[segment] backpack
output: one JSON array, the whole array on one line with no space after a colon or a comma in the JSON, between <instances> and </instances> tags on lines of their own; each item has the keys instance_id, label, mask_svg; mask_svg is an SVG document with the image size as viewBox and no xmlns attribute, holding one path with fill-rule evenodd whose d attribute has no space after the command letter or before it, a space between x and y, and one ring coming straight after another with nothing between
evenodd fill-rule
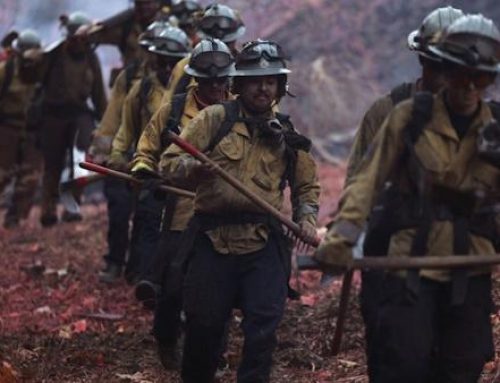
<instances>
[{"instance_id":1,"label":"backpack","mask_svg":"<svg viewBox=\"0 0 500 383\"><path fill-rule=\"evenodd\" d=\"M413 94L414 83L403 83L399 85L392 89L389 95L394 106L395 106L400 103L411 98Z\"/></svg>"}]
</instances>

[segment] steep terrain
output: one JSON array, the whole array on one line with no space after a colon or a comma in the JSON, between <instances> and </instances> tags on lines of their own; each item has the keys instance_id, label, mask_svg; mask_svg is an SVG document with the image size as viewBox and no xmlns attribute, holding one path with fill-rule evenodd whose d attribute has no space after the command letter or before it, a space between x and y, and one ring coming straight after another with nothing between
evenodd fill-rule
<instances>
[{"instance_id":1,"label":"steep terrain","mask_svg":"<svg viewBox=\"0 0 500 383\"><path fill-rule=\"evenodd\" d=\"M406 47L406 37L410 31L417 28L426 14L436 7L450 4L471 13L480 12L500 22L500 8L495 0L453 0L446 2L435 0L407 1L395 0L227 0L221 2L239 9L247 25L247 34L244 39L253 39L257 37L274 39L284 46L292 61L291 91L297 95L297 99L287 99L285 109L291 113L300 129L314 136L324 137L331 133L348 133L356 127L364 111L376 97L402 81L413 79L418 72L418 60ZM105 5L99 1L66 0L40 1L22 2L18 0L4 0L5 6L0 13L0 33L14 25L41 27L48 41L58 35L54 21L60 13L82 8L98 20L128 5L127 0L109 0ZM116 56L107 60L116 63ZM202 4L208 4L209 0L202 0Z\"/></svg>"}]
</instances>

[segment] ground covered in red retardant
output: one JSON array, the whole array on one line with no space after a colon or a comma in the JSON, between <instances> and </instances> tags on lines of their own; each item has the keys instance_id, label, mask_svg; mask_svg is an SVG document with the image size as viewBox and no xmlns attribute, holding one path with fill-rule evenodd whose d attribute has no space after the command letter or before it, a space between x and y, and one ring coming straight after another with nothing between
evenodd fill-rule
<instances>
[{"instance_id":1,"label":"ground covered in red retardant","mask_svg":"<svg viewBox=\"0 0 500 383\"><path fill-rule=\"evenodd\" d=\"M0 383L29 382L179 382L178 374L164 371L156 357L155 343L150 333L152 315L134 301L132 288L123 282L109 287L98 283L96 271L102 266L101 259L106 250L106 213L104 204L84 206L84 222L59 225L50 229L42 230L36 222L37 214L36 210L31 220L16 231L0 231ZM279 331L279 339L271 382L302 383L323 382L356 383L367 382L364 352L363 329L356 297L359 286L359 276L355 281L342 349L338 357L331 356L331 346L339 297L340 281L336 280L325 286L319 286L319 273L307 272L299 276L303 295L300 301L288 303L285 317ZM322 167L320 173L323 186L321 220L324 224L330 212L335 209L344 171L342 168ZM219 382L234 382L236 369L240 357L242 338L238 325L242 319L236 311L233 316L229 348L227 354L230 368L219 378ZM495 361L488 364L482 382L493 382L497 380L498 368ZM495 314L493 318L498 350L500 337L500 318ZM497 277L495 284L495 298L499 297L500 285Z\"/></svg>"}]
</instances>

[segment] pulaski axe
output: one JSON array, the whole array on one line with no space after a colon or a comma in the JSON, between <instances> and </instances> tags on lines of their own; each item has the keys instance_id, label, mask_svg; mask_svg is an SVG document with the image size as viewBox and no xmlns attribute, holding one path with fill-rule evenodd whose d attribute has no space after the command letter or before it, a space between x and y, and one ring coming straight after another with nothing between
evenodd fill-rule
<instances>
[{"instance_id":1,"label":"pulaski axe","mask_svg":"<svg viewBox=\"0 0 500 383\"><path fill-rule=\"evenodd\" d=\"M96 175L89 175L76 178L60 183L59 188L60 200L65 210L73 214L77 214L80 213L80 207L76 197L84 188L90 184L97 182L103 179L105 176L98 174Z\"/></svg>"},{"instance_id":2,"label":"pulaski axe","mask_svg":"<svg viewBox=\"0 0 500 383\"><path fill-rule=\"evenodd\" d=\"M342 286L336 327L332 344L332 354L337 355L340 349L343 331L348 305L351 284L354 270L359 269L395 270L416 269L447 269L462 268L478 266L484 266L500 264L500 255L448 255L444 256L431 256L411 257L407 256L377 257L372 257L354 258L348 263L340 267L336 270L331 270L332 273L344 273ZM325 267L320 265L312 256L297 256L297 263L299 270L318 270L325 271Z\"/></svg>"}]
</instances>

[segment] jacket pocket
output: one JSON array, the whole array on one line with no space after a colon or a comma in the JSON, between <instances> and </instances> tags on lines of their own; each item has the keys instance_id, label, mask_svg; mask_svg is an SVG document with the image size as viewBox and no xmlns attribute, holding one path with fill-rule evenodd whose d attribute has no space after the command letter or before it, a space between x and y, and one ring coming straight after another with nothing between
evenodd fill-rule
<instances>
[{"instance_id":1,"label":"jacket pocket","mask_svg":"<svg viewBox=\"0 0 500 383\"><path fill-rule=\"evenodd\" d=\"M258 186L263 189L267 191L271 191L273 188L272 181L270 177L267 177L260 174L256 174L256 175L252 177L252 181Z\"/></svg>"},{"instance_id":2,"label":"jacket pocket","mask_svg":"<svg viewBox=\"0 0 500 383\"><path fill-rule=\"evenodd\" d=\"M242 159L244 154L244 145L243 138L238 136L237 134L229 134L220 141L218 148L221 154L228 159L232 161L237 161Z\"/></svg>"},{"instance_id":3,"label":"jacket pocket","mask_svg":"<svg viewBox=\"0 0 500 383\"><path fill-rule=\"evenodd\" d=\"M283 165L278 157L273 153L263 151L259 157L256 167L255 175L252 178L253 182L266 191L270 191L277 188L282 179L284 170Z\"/></svg>"}]
</instances>

